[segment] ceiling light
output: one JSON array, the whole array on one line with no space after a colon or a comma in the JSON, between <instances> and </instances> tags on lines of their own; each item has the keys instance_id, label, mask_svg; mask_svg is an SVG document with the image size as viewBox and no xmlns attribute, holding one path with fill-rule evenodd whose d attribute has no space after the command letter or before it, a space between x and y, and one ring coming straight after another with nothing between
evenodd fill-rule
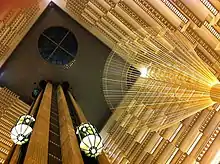
<instances>
[{"instance_id":1,"label":"ceiling light","mask_svg":"<svg viewBox=\"0 0 220 164\"><path fill-rule=\"evenodd\" d=\"M140 77L147 77L148 72L147 68L141 68L140 70L141 74Z\"/></svg>"},{"instance_id":2,"label":"ceiling light","mask_svg":"<svg viewBox=\"0 0 220 164\"><path fill-rule=\"evenodd\" d=\"M16 144L21 145L29 141L30 136L32 132L32 128L35 121L35 120L32 116L28 115L24 115L20 117L17 122L15 126L12 128L11 133L11 137L12 141Z\"/></svg>"},{"instance_id":3,"label":"ceiling light","mask_svg":"<svg viewBox=\"0 0 220 164\"><path fill-rule=\"evenodd\" d=\"M92 124L88 123L84 123L77 127L77 131L76 134L78 135L81 142L80 143L80 147L83 152L88 156L91 157L95 157L99 155L102 151L103 147L102 139L97 130Z\"/></svg>"}]
</instances>

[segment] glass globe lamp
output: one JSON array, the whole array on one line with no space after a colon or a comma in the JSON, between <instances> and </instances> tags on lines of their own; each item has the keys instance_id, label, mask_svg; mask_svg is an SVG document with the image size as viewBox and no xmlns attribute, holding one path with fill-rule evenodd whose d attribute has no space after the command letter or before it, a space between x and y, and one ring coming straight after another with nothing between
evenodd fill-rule
<instances>
[{"instance_id":1,"label":"glass globe lamp","mask_svg":"<svg viewBox=\"0 0 220 164\"><path fill-rule=\"evenodd\" d=\"M88 123L82 123L77 129L76 133L79 137L80 141L80 148L87 156L92 157L96 157L102 152L103 146L102 140L100 135L99 134L97 130L92 124Z\"/></svg>"},{"instance_id":2,"label":"glass globe lamp","mask_svg":"<svg viewBox=\"0 0 220 164\"><path fill-rule=\"evenodd\" d=\"M20 145L22 145L29 141L30 136L32 132L32 128L35 121L35 120L32 116L28 115L22 115L17 121L15 125L12 129L11 132L11 138L14 143Z\"/></svg>"}]
</instances>

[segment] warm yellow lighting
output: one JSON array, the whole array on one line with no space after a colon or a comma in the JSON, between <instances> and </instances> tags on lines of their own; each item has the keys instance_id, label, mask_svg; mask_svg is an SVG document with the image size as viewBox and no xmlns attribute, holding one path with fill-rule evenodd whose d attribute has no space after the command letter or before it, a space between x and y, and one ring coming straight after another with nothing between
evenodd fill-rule
<instances>
[{"instance_id":1,"label":"warm yellow lighting","mask_svg":"<svg viewBox=\"0 0 220 164\"><path fill-rule=\"evenodd\" d=\"M214 26L212 26L206 21L205 20L204 25L217 39L220 39L220 33L216 30L212 27Z\"/></svg>"},{"instance_id":2,"label":"warm yellow lighting","mask_svg":"<svg viewBox=\"0 0 220 164\"><path fill-rule=\"evenodd\" d=\"M199 133L199 134L195 140L186 153L189 155L195 147L201 138L203 134L204 133Z\"/></svg>"},{"instance_id":3,"label":"warm yellow lighting","mask_svg":"<svg viewBox=\"0 0 220 164\"><path fill-rule=\"evenodd\" d=\"M179 149L180 148L175 148L175 149L170 157L166 162L166 164L170 164L172 160L177 153Z\"/></svg>"},{"instance_id":4,"label":"warm yellow lighting","mask_svg":"<svg viewBox=\"0 0 220 164\"><path fill-rule=\"evenodd\" d=\"M217 102L219 102L220 104L220 84L215 84L217 85L212 86L210 90L210 96L212 100L212 101Z\"/></svg>"},{"instance_id":5,"label":"warm yellow lighting","mask_svg":"<svg viewBox=\"0 0 220 164\"><path fill-rule=\"evenodd\" d=\"M160 137L157 142L154 146L150 153L151 154L153 154L156 149L163 139L164 138L160 136Z\"/></svg>"},{"instance_id":6,"label":"warm yellow lighting","mask_svg":"<svg viewBox=\"0 0 220 164\"><path fill-rule=\"evenodd\" d=\"M218 112L220 108L220 107L219 103L216 108L217 113Z\"/></svg>"},{"instance_id":7,"label":"warm yellow lighting","mask_svg":"<svg viewBox=\"0 0 220 164\"><path fill-rule=\"evenodd\" d=\"M141 68L140 70L141 74L140 77L147 77L148 73L148 72L147 68Z\"/></svg>"},{"instance_id":8,"label":"warm yellow lighting","mask_svg":"<svg viewBox=\"0 0 220 164\"><path fill-rule=\"evenodd\" d=\"M185 17L172 3L168 0L160 0L164 3L165 3L166 6L171 10L183 21L185 22L183 23L187 23L189 21L188 18Z\"/></svg>"},{"instance_id":9,"label":"warm yellow lighting","mask_svg":"<svg viewBox=\"0 0 220 164\"><path fill-rule=\"evenodd\" d=\"M173 134L169 139L169 140L171 143L176 136L182 127L184 125L181 123L178 127Z\"/></svg>"},{"instance_id":10,"label":"warm yellow lighting","mask_svg":"<svg viewBox=\"0 0 220 164\"><path fill-rule=\"evenodd\" d=\"M200 0L213 14L214 15L216 16L218 13L217 9L207 0Z\"/></svg>"},{"instance_id":11,"label":"warm yellow lighting","mask_svg":"<svg viewBox=\"0 0 220 164\"><path fill-rule=\"evenodd\" d=\"M146 114L139 120L134 119L128 122L137 128L135 129L143 128L150 131L155 131L169 127L202 110L212 105L216 102L220 101L220 92L211 86L219 82L215 76L208 68L201 58L197 55L195 51L192 51L189 45L185 42L184 37L181 33L175 33L175 34L168 30L155 30L149 27L149 30L155 31L153 36L138 37L136 40L129 38L123 40L113 48L113 50L106 61L103 77L103 91L107 102L112 110L120 110L124 111L127 109L132 111L138 109L142 105L146 108ZM211 87L213 88L212 93L210 98ZM175 136L179 129L173 134ZM134 101L134 105L130 103ZM180 130L182 125L179 126ZM170 140L173 140L171 136Z\"/></svg>"}]
</instances>

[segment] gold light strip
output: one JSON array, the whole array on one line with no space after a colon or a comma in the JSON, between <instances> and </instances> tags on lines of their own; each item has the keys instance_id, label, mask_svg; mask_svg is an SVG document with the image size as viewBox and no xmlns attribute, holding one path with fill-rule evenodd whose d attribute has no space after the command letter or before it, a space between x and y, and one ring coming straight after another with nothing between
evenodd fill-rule
<instances>
[{"instance_id":1,"label":"gold light strip","mask_svg":"<svg viewBox=\"0 0 220 164\"><path fill-rule=\"evenodd\" d=\"M178 16L185 24L190 20L184 16L169 0L161 0L164 4Z\"/></svg>"},{"instance_id":2,"label":"gold light strip","mask_svg":"<svg viewBox=\"0 0 220 164\"><path fill-rule=\"evenodd\" d=\"M187 150L186 154L187 153L189 156L190 154L193 150L194 148L200 140L203 134L204 133L199 133L195 140L188 150Z\"/></svg>"},{"instance_id":3,"label":"gold light strip","mask_svg":"<svg viewBox=\"0 0 220 164\"><path fill-rule=\"evenodd\" d=\"M218 14L218 10L207 0L200 0L213 14L214 15L216 16Z\"/></svg>"},{"instance_id":4,"label":"gold light strip","mask_svg":"<svg viewBox=\"0 0 220 164\"><path fill-rule=\"evenodd\" d=\"M214 26L212 26L206 21L205 20L204 25L217 39L220 39L220 34L212 27Z\"/></svg>"}]
</instances>

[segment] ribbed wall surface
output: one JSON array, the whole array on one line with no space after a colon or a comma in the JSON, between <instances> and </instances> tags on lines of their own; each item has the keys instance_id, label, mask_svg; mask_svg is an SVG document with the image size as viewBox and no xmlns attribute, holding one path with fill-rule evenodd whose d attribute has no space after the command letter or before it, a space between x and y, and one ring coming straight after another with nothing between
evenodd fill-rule
<instances>
[{"instance_id":1,"label":"ribbed wall surface","mask_svg":"<svg viewBox=\"0 0 220 164\"><path fill-rule=\"evenodd\" d=\"M14 93L8 89L4 87L5 88L0 88L0 163L3 163L7 157L8 154L13 144L10 135L11 130L14 125L19 117L24 114L27 114L30 109L30 106L23 102L24 101L19 100L19 96Z\"/></svg>"},{"instance_id":2,"label":"ribbed wall surface","mask_svg":"<svg viewBox=\"0 0 220 164\"><path fill-rule=\"evenodd\" d=\"M130 163L147 164L145 163L154 164L152 163L162 164L167 162L173 164L178 163L189 164L194 163L197 161L203 164L211 163L215 156L219 150L220 140L220 115L219 106L217 103L215 106L208 108L203 111L198 113L171 127L167 129L156 132L142 132L135 129L129 122L128 118L132 119L136 119L137 115L133 112L125 111L124 113L120 113L116 111L116 113L108 122L104 128L101 133L104 138L105 147L105 151L113 163ZM140 110L139 115L144 114Z\"/></svg>"},{"instance_id":3,"label":"ribbed wall surface","mask_svg":"<svg viewBox=\"0 0 220 164\"><path fill-rule=\"evenodd\" d=\"M25 8L12 8L14 9L8 8L4 8L0 16L0 67L1 67L11 54L18 44L23 38L27 33L35 22L38 17L46 6L47 4L43 1L37 0L39 1L33 1L33 2L29 7Z\"/></svg>"}]
</instances>

